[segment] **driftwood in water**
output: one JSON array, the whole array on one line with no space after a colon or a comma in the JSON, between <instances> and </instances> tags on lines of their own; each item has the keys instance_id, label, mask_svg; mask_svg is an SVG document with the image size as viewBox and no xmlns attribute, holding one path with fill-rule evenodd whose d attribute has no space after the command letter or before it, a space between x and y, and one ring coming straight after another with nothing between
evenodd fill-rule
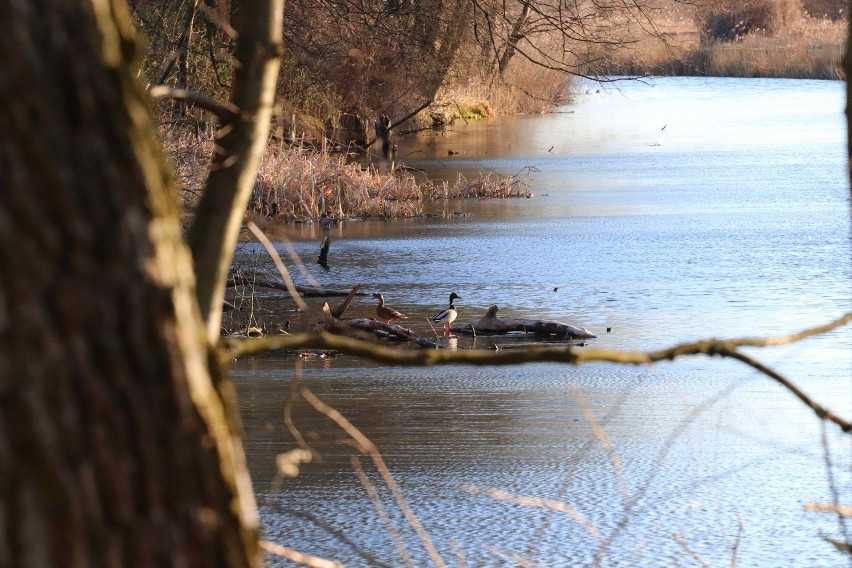
<instances>
[{"instance_id":1,"label":"driftwood in water","mask_svg":"<svg viewBox=\"0 0 852 568\"><path fill-rule=\"evenodd\" d=\"M356 284L349 293L342 303L332 308L326 301L321 307L327 321L338 320L342 317L354 297L361 288L361 284Z\"/></svg>"},{"instance_id":2,"label":"driftwood in water","mask_svg":"<svg viewBox=\"0 0 852 568\"><path fill-rule=\"evenodd\" d=\"M595 338L596 336L587 329L553 321L509 318L504 319L497 316L498 306L492 305L488 310L485 316L476 322L453 328L457 333L468 334L502 334L512 332L521 332L560 337L564 339L582 339Z\"/></svg>"},{"instance_id":3,"label":"driftwood in water","mask_svg":"<svg viewBox=\"0 0 852 568\"><path fill-rule=\"evenodd\" d=\"M358 318L336 319L332 318L317 324L317 327L351 336L355 331L363 331L372 333L384 339L409 341L425 348L441 348L442 346L428 339L424 338L401 326L366 318Z\"/></svg>"},{"instance_id":4,"label":"driftwood in water","mask_svg":"<svg viewBox=\"0 0 852 568\"><path fill-rule=\"evenodd\" d=\"M441 347L434 342L424 338L401 326L366 318L353 318L341 319L356 293L360 290L361 284L357 284L342 303L332 309L326 301L321 308L325 316L325 321L317 323L314 327L347 335L352 335L358 332L369 332L382 339L410 341L422 347L431 348Z\"/></svg>"},{"instance_id":5,"label":"driftwood in water","mask_svg":"<svg viewBox=\"0 0 852 568\"><path fill-rule=\"evenodd\" d=\"M338 319L342 317L346 310L349 306L355 295L357 294L361 287L360 283L354 286L342 303L335 307L330 309L330 315L334 318Z\"/></svg>"},{"instance_id":6,"label":"driftwood in water","mask_svg":"<svg viewBox=\"0 0 852 568\"><path fill-rule=\"evenodd\" d=\"M328 261L328 256L330 245L330 241L329 236L326 235L323 240L321 246L320 253L317 262L322 268L327 269L329 268Z\"/></svg>"}]
</instances>

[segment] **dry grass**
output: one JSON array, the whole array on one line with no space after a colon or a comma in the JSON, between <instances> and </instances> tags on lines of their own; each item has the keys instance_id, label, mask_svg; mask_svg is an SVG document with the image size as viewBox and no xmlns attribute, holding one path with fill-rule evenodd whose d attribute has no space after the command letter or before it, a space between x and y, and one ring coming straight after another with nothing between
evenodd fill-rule
<instances>
[{"instance_id":1,"label":"dry grass","mask_svg":"<svg viewBox=\"0 0 852 568\"><path fill-rule=\"evenodd\" d=\"M205 184L214 145L212 131L196 129L194 123L190 126L170 122L159 128L159 136L165 152L172 162L173 169L182 202L189 205L194 204L200 196Z\"/></svg>"},{"instance_id":2,"label":"dry grass","mask_svg":"<svg viewBox=\"0 0 852 568\"><path fill-rule=\"evenodd\" d=\"M250 203L250 211L256 214L283 220L319 219L323 216L342 218L351 217L404 218L422 213L423 184L407 171L380 173L371 168L364 169L359 164L348 161L345 156L322 151L301 150L277 146L269 148L263 161Z\"/></svg>"},{"instance_id":3,"label":"dry grass","mask_svg":"<svg viewBox=\"0 0 852 568\"><path fill-rule=\"evenodd\" d=\"M517 55L507 70L503 80L493 87L490 99L499 112L504 114L513 113L541 113L551 111L555 104L563 104L567 101L575 79L573 76L535 64Z\"/></svg>"},{"instance_id":4,"label":"dry grass","mask_svg":"<svg viewBox=\"0 0 852 568\"><path fill-rule=\"evenodd\" d=\"M434 185L426 192L429 199L459 199L482 198L504 198L531 197L528 186L521 180L514 176L502 176L494 172L480 172L476 178L469 180L459 172L456 182L452 185L445 182Z\"/></svg>"},{"instance_id":5,"label":"dry grass","mask_svg":"<svg viewBox=\"0 0 852 568\"><path fill-rule=\"evenodd\" d=\"M695 68L699 68L698 61L703 64L702 75L740 77L793 77L805 79L842 79L843 75L840 65L843 49L842 45L816 43L806 36L795 38L770 38L754 35L745 37L741 43L734 45L714 45L704 49L700 60L693 56Z\"/></svg>"},{"instance_id":6,"label":"dry grass","mask_svg":"<svg viewBox=\"0 0 852 568\"><path fill-rule=\"evenodd\" d=\"M683 20L681 26L673 27L659 39L647 35L637 39L635 43L611 53L600 54L592 71L604 75L689 75L743 77L776 77L822 79L842 79L840 63L846 35L845 22L805 14L772 33L763 29L757 29L738 37L733 41L701 43L698 27Z\"/></svg>"},{"instance_id":7,"label":"dry grass","mask_svg":"<svg viewBox=\"0 0 852 568\"><path fill-rule=\"evenodd\" d=\"M437 94L435 102L424 115L430 119L430 125L451 124L459 118L467 120L490 117L496 114L535 113L549 112L556 105L566 102L572 90L575 77L533 63L519 54L514 57L502 78L497 76L492 61L487 58L472 57L462 49L454 61L443 84ZM547 51L545 40L538 39L540 49ZM422 117L420 123L424 126Z\"/></svg>"},{"instance_id":8,"label":"dry grass","mask_svg":"<svg viewBox=\"0 0 852 568\"><path fill-rule=\"evenodd\" d=\"M342 218L404 218L422 215L424 201L444 199L498 198L531 197L526 184L515 176L504 176L491 172L483 172L471 180L460 174L454 184L435 182L404 168L381 172L351 160L352 156L319 149L310 149L271 143L264 156L248 207L248 213L260 222L318 220L323 217ZM160 135L165 149L173 164L182 201L188 210L195 206L203 190L214 142L211 135L186 128L161 128Z\"/></svg>"},{"instance_id":9,"label":"dry grass","mask_svg":"<svg viewBox=\"0 0 852 568\"><path fill-rule=\"evenodd\" d=\"M388 219L418 216L423 213L423 203L428 200L451 199L531 197L527 186L515 176L503 176L493 172L481 172L476 178L469 180L460 173L455 183L441 182L437 183L404 169L382 172L348 161L346 156L322 151L309 151L277 147L269 150L262 165L249 207L253 214L275 220L316 220L324 217L342 218L363 217Z\"/></svg>"}]
</instances>

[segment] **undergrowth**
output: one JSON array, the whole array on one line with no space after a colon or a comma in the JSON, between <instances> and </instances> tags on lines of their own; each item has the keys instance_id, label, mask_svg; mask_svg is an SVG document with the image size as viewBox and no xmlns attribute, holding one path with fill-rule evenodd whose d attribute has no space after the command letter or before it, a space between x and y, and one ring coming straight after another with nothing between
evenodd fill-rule
<instances>
[{"instance_id":1,"label":"undergrowth","mask_svg":"<svg viewBox=\"0 0 852 568\"><path fill-rule=\"evenodd\" d=\"M526 184L517 176L504 176L494 172L482 172L470 179L459 173L454 183L431 180L418 171L401 166L384 171L359 163L357 154L334 152L326 148L305 147L272 142L267 148L251 196L247 213L260 222L320 220L324 217L337 218L374 218L387 219L412 217L422 215L426 201L445 199L498 198L531 197ZM161 128L160 133L165 148L173 163L181 198L186 209L191 211L202 194L213 146L212 136L193 129L170 126Z\"/></svg>"}]
</instances>

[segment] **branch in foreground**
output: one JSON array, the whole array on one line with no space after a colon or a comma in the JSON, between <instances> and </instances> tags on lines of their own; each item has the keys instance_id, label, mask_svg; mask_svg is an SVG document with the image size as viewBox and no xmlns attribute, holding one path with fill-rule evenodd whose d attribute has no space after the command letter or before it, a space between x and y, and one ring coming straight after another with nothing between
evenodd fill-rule
<instances>
[{"instance_id":1,"label":"branch in foreground","mask_svg":"<svg viewBox=\"0 0 852 568\"><path fill-rule=\"evenodd\" d=\"M260 546L265 552L282 557L294 563L305 566L309 566L313 568L343 568L343 564L337 562L314 556L303 554L291 548L288 548L266 540L260 540Z\"/></svg>"},{"instance_id":2,"label":"branch in foreground","mask_svg":"<svg viewBox=\"0 0 852 568\"><path fill-rule=\"evenodd\" d=\"M406 366L462 365L490 366L540 362L556 362L577 365L593 361L637 365L673 360L679 357L699 355L728 357L739 360L779 383L812 409L818 417L836 424L845 432L852 432L852 423L836 415L809 397L791 381L753 359L737 351L738 346L763 346L787 344L838 328L852 321L852 311L831 323L788 336L759 339L750 338L729 340L709 339L686 343L655 351L629 351L601 348L589 348L534 346L527 349L494 351L476 350L463 351L446 349L396 350L374 343L323 332L240 340L230 339L221 341L220 354L224 364L230 359L270 352L304 348L329 349L387 364Z\"/></svg>"},{"instance_id":3,"label":"branch in foreground","mask_svg":"<svg viewBox=\"0 0 852 568\"><path fill-rule=\"evenodd\" d=\"M174 88L163 85L152 86L148 91L150 96L154 99L163 99L167 98L182 101L197 106L214 114L221 120L223 124L227 124L235 122L239 114L239 109L234 105L230 103L221 103L206 95L185 89L181 88Z\"/></svg>"}]
</instances>

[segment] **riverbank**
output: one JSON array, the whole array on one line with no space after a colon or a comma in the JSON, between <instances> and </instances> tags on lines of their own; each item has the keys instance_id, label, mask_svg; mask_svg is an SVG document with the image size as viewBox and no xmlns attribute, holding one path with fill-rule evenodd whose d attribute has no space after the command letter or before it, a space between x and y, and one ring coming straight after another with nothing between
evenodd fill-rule
<instances>
[{"instance_id":1,"label":"riverbank","mask_svg":"<svg viewBox=\"0 0 852 568\"><path fill-rule=\"evenodd\" d=\"M701 18L673 12L669 17L662 19L654 34L646 32L639 33L631 44L594 58L593 73L604 75L706 76L725 77L823 79L835 80L843 78L841 63L847 32L845 19L810 15L806 12L798 12L779 23L768 21L748 22L748 16L732 18L724 25L718 23L722 16Z\"/></svg>"},{"instance_id":2,"label":"riverbank","mask_svg":"<svg viewBox=\"0 0 852 568\"><path fill-rule=\"evenodd\" d=\"M489 171L480 172L470 178L459 173L453 182L431 180L421 171L387 161L371 163L368 156L323 147L295 146L272 143L267 149L248 205L247 216L260 225L278 222L294 222L317 221L323 218L339 219L356 218L394 219L424 216L427 202L450 199L499 199L532 197L528 187L518 176L505 176ZM167 151L173 162L182 201L186 209L192 210L202 193L213 144L213 138L203 134L169 129L160 133Z\"/></svg>"}]
</instances>

